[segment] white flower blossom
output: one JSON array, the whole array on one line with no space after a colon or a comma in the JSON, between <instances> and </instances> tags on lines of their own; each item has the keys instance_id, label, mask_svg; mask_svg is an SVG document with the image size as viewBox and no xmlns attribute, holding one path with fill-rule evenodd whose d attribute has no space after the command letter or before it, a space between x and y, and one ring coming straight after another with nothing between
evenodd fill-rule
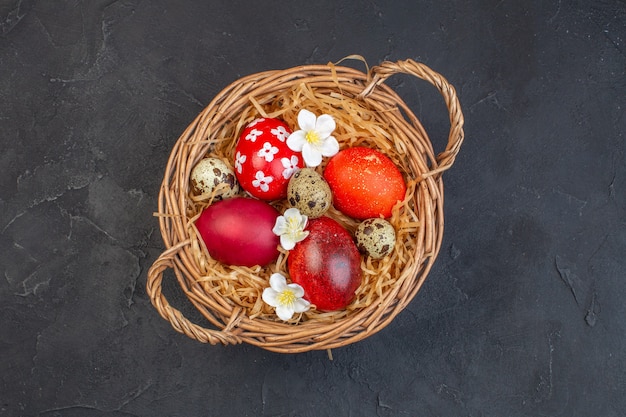
<instances>
[{"instance_id":1,"label":"white flower blossom","mask_svg":"<svg viewBox=\"0 0 626 417\"><path fill-rule=\"evenodd\" d=\"M313 167L320 165L323 156L328 157L335 155L339 150L339 145L335 137L331 135L337 125L331 115L324 114L319 117L306 109L302 109L298 114L298 122L300 129L292 133L287 140L288 147L294 151L301 152L306 166Z\"/></svg>"},{"instance_id":2,"label":"white flower blossom","mask_svg":"<svg viewBox=\"0 0 626 417\"><path fill-rule=\"evenodd\" d=\"M242 173L242 169L243 163L245 163L247 156L245 155L240 155L242 154L238 151L236 154L235 159L235 167L238 173L240 174Z\"/></svg>"},{"instance_id":3,"label":"white flower blossom","mask_svg":"<svg viewBox=\"0 0 626 417\"><path fill-rule=\"evenodd\" d=\"M288 138L289 134L285 127L283 126L278 126L277 128L273 129L270 131L276 138L282 142L284 142Z\"/></svg>"},{"instance_id":4,"label":"white flower blossom","mask_svg":"<svg viewBox=\"0 0 626 417\"><path fill-rule=\"evenodd\" d=\"M304 290L300 285L293 283L288 285L285 277L279 273L273 273L270 277L269 283L270 287L263 290L262 297L263 301L276 309L276 313L281 320L287 321L291 319L294 313L301 313L309 310L310 306L310 302L304 299Z\"/></svg>"},{"instance_id":5,"label":"white flower blossom","mask_svg":"<svg viewBox=\"0 0 626 417\"><path fill-rule=\"evenodd\" d=\"M288 179L292 176L294 172L298 170L298 166L297 165L299 161L298 157L296 155L292 155L290 159L288 158L281 158L281 162L283 166L284 170L283 169L282 175L284 179Z\"/></svg>"},{"instance_id":6,"label":"white flower blossom","mask_svg":"<svg viewBox=\"0 0 626 417\"><path fill-rule=\"evenodd\" d=\"M257 155L264 158L267 162L269 162L273 161L274 157L274 155L278 153L279 151L277 147L272 146L270 142L265 142L262 148L258 151Z\"/></svg>"},{"instance_id":7,"label":"white flower blossom","mask_svg":"<svg viewBox=\"0 0 626 417\"><path fill-rule=\"evenodd\" d=\"M255 175L256 179L251 182L253 186L261 189L261 191L266 192L269 190L269 183L273 182L273 177L269 176L265 176L265 174L261 171L257 171Z\"/></svg>"},{"instance_id":8,"label":"white flower blossom","mask_svg":"<svg viewBox=\"0 0 626 417\"><path fill-rule=\"evenodd\" d=\"M294 248L296 243L302 241L309 235L309 231L304 230L308 222L308 218L306 215L302 215L297 208L290 208L285 211L283 216L278 216L275 225L272 230L274 234L278 235L280 238L280 245L286 250L290 250Z\"/></svg>"}]
</instances>

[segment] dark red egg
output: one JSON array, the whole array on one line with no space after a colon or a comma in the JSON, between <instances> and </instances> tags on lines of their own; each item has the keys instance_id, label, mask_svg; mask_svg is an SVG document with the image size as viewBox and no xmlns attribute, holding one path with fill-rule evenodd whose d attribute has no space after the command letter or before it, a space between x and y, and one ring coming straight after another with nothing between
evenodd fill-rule
<instances>
[{"instance_id":1,"label":"dark red egg","mask_svg":"<svg viewBox=\"0 0 626 417\"><path fill-rule=\"evenodd\" d=\"M288 268L292 281L302 286L306 292L304 298L314 304L318 310L332 311L344 308L354 299L355 292L361 283L362 275L360 264L360 254L349 232L334 220L328 217L322 217L311 220L307 229L310 235L299 243L290 251L288 259Z\"/></svg>"}]
</instances>

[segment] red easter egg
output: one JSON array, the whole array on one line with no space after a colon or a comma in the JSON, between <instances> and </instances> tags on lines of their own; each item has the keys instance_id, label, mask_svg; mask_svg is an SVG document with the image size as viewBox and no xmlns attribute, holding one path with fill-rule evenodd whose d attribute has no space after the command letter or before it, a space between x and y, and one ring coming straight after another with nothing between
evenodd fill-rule
<instances>
[{"instance_id":1,"label":"red easter egg","mask_svg":"<svg viewBox=\"0 0 626 417\"><path fill-rule=\"evenodd\" d=\"M252 266L259 265L264 266L276 260L279 254L278 247L279 237L274 234L272 229L280 213L268 203L253 198L236 197L214 203L202 211L195 224L212 258L227 265Z\"/></svg>"},{"instance_id":2,"label":"red easter egg","mask_svg":"<svg viewBox=\"0 0 626 417\"><path fill-rule=\"evenodd\" d=\"M323 174L330 187L333 194L333 205L343 213L355 219L377 218L381 216L387 218L391 216L392 209L397 202L405 199L406 185L402 174L391 159L379 151L365 147L354 147L344 149L330 159Z\"/></svg>"},{"instance_id":3,"label":"red easter egg","mask_svg":"<svg viewBox=\"0 0 626 417\"><path fill-rule=\"evenodd\" d=\"M282 199L286 197L288 183L292 174L303 166L301 153L293 151L287 146L286 141L292 132L286 124L280 120L272 118L261 118L253 121L246 126L240 136L235 149L235 173L240 186L251 195L260 199L268 200Z\"/></svg>"},{"instance_id":4,"label":"red easter egg","mask_svg":"<svg viewBox=\"0 0 626 417\"><path fill-rule=\"evenodd\" d=\"M344 308L354 299L355 292L361 283L362 277L359 252L349 232L334 220L328 217L321 217L309 221L307 229L309 233L308 237L295 245L294 249L290 251L288 259L288 267L291 280L304 288L305 292L304 298L314 304L318 310L332 311Z\"/></svg>"}]
</instances>

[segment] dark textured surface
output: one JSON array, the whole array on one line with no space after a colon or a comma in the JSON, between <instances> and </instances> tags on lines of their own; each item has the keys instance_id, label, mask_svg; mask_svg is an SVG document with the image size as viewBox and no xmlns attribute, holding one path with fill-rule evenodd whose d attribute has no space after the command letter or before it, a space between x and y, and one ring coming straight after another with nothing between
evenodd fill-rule
<instances>
[{"instance_id":1,"label":"dark textured surface","mask_svg":"<svg viewBox=\"0 0 626 417\"><path fill-rule=\"evenodd\" d=\"M626 169L624 142L626 98L626 4L622 1L355 1L348 4L332 1L68 1L0 0L0 387L0 416L623 416L626 405ZM145 293L145 272L163 248L153 210L166 159L177 137L212 97L233 80L253 72L338 60L349 54L363 54L370 64L413 57L443 74L457 87L466 117L466 141L453 169L446 174L446 228L443 249L423 289L403 313L383 331L359 343L333 351L333 362L322 352L283 356L245 345L227 347L203 345L175 332L156 312ZM444 103L427 85L405 76L388 81L417 112L438 148L443 148L448 126ZM171 283L165 288L172 302L193 317L194 313Z\"/></svg>"}]
</instances>

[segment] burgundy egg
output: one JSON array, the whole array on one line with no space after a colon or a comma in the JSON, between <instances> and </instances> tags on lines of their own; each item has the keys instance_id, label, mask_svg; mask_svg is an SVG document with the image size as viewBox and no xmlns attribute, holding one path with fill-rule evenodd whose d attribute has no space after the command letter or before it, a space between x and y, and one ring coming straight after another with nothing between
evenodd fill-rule
<instances>
[{"instance_id":1,"label":"burgundy egg","mask_svg":"<svg viewBox=\"0 0 626 417\"><path fill-rule=\"evenodd\" d=\"M271 231L280 212L266 202L250 198L238 197L214 203L206 208L197 219L195 224L204 242L211 257L218 261L228 265L249 266L259 265L264 266L276 260L279 254L278 250L279 238Z\"/></svg>"}]
</instances>

